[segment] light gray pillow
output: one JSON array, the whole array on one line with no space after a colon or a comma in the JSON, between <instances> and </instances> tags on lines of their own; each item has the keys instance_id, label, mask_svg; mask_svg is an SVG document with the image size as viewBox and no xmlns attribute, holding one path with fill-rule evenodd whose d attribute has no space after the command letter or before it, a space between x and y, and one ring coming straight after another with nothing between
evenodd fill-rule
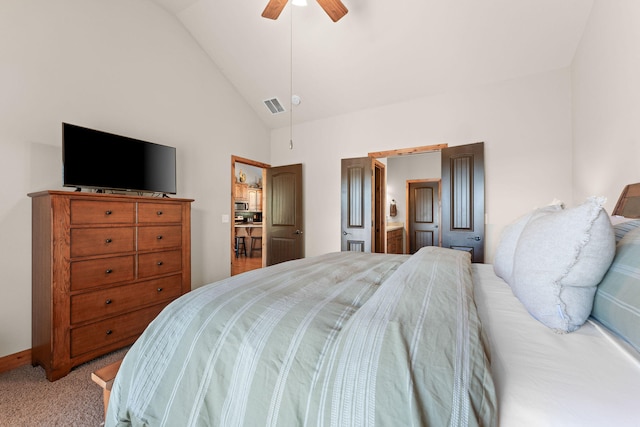
<instances>
[{"instance_id":1,"label":"light gray pillow","mask_svg":"<svg viewBox=\"0 0 640 427\"><path fill-rule=\"evenodd\" d=\"M527 214L522 216L512 223L505 227L501 235L500 241L496 249L493 262L494 272L506 282L511 284L512 280L513 269L515 253L518 241L526 225L532 220L544 215L563 209L563 204L559 201L555 201L549 205L542 208L538 208Z\"/></svg>"},{"instance_id":2,"label":"light gray pillow","mask_svg":"<svg viewBox=\"0 0 640 427\"><path fill-rule=\"evenodd\" d=\"M594 301L592 316L622 337L640 351L640 228L634 228L626 234L618 244L616 254L612 264L597 289Z\"/></svg>"},{"instance_id":3,"label":"light gray pillow","mask_svg":"<svg viewBox=\"0 0 640 427\"><path fill-rule=\"evenodd\" d=\"M574 331L584 323L590 314L597 285L607 271L615 254L615 240L612 226L608 215L602 207L605 199L592 197L580 206L545 215L530 221L523 231L518 242L515 255L513 277L511 286L514 293L527 309L532 316L555 331L562 333Z\"/></svg>"},{"instance_id":4,"label":"light gray pillow","mask_svg":"<svg viewBox=\"0 0 640 427\"><path fill-rule=\"evenodd\" d=\"M614 224L614 230L616 241L617 242L621 241L624 236L630 231L640 226L640 218L635 220L630 220Z\"/></svg>"}]
</instances>

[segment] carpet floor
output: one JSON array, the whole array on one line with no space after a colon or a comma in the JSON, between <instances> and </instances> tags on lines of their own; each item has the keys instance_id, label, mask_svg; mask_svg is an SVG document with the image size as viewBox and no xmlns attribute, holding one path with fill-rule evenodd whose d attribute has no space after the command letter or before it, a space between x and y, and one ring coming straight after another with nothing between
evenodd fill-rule
<instances>
[{"instance_id":1,"label":"carpet floor","mask_svg":"<svg viewBox=\"0 0 640 427\"><path fill-rule=\"evenodd\" d=\"M16 427L20 426L31 427L67 426L98 427L104 424L104 412L102 398L102 388L91 380L91 372L123 358L128 347L86 363L75 368L66 376L54 382L47 381L43 368L29 365L18 368L0 375L0 427Z\"/></svg>"}]
</instances>

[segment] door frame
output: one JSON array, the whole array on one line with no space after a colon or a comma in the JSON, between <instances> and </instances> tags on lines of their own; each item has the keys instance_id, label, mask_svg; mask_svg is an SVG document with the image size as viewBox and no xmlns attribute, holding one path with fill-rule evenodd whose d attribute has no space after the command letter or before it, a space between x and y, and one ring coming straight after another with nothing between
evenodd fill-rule
<instances>
[{"instance_id":1,"label":"door frame","mask_svg":"<svg viewBox=\"0 0 640 427\"><path fill-rule=\"evenodd\" d=\"M390 150L385 151L373 152L368 153L368 156L374 158L380 158L393 157L405 155L418 154L440 151L445 148L448 148L448 143L440 144L407 148Z\"/></svg>"},{"instance_id":2,"label":"door frame","mask_svg":"<svg viewBox=\"0 0 640 427\"><path fill-rule=\"evenodd\" d=\"M233 265L235 258L235 254L234 250L235 246L235 208L234 191L236 164L237 163L248 165L260 168L262 169L262 180L263 184L262 193L262 206L265 207L266 183L266 169L271 168L269 164L264 163L234 155L231 155L230 197L230 213L229 217L234 219L229 221L230 223L230 236L229 240L230 244L230 276L233 271ZM266 265L267 250L264 244L261 252L262 258L262 268ZM263 242L267 238L265 234L265 227L263 226L262 230L263 234ZM264 224L264 217L263 218L263 224Z\"/></svg>"}]
</instances>

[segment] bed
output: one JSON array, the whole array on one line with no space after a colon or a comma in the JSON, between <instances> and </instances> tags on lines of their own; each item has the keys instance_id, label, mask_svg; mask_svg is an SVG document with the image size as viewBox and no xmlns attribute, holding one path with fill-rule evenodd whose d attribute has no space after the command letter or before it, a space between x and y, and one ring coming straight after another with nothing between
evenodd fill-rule
<instances>
[{"instance_id":1,"label":"bed","mask_svg":"<svg viewBox=\"0 0 640 427\"><path fill-rule=\"evenodd\" d=\"M126 355L112 388L105 425L313 426L458 426L640 426L640 267L640 232L640 221L623 217L615 227L602 207L602 200L593 197L578 207L567 209L557 204L537 210L515 221L501 241L494 265L472 264L466 252L434 247L423 248L412 256L343 252L296 260L232 277L197 289L172 303L158 316ZM540 270L561 271L546 286ZM532 276L536 278L535 293L526 287Z\"/></svg>"}]
</instances>

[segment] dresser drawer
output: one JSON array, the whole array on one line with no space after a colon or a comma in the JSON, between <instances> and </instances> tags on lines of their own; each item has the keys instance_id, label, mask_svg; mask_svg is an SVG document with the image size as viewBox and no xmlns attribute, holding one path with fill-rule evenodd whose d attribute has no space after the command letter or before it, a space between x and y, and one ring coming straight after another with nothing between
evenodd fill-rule
<instances>
[{"instance_id":1,"label":"dresser drawer","mask_svg":"<svg viewBox=\"0 0 640 427\"><path fill-rule=\"evenodd\" d=\"M132 254L128 256L114 257L72 262L71 267L70 283L72 291L115 283L135 280L134 277L135 258Z\"/></svg>"},{"instance_id":2,"label":"dresser drawer","mask_svg":"<svg viewBox=\"0 0 640 427\"><path fill-rule=\"evenodd\" d=\"M73 296L71 298L71 323L75 324L104 317L123 313L141 306L160 302L178 297L181 293L181 275L174 276L100 290Z\"/></svg>"},{"instance_id":3,"label":"dresser drawer","mask_svg":"<svg viewBox=\"0 0 640 427\"><path fill-rule=\"evenodd\" d=\"M138 203L138 223L180 223L182 220L182 208L180 205L161 203Z\"/></svg>"},{"instance_id":4,"label":"dresser drawer","mask_svg":"<svg viewBox=\"0 0 640 427\"><path fill-rule=\"evenodd\" d=\"M112 201L98 201L76 200L71 200L70 205L70 216L71 224L75 225L80 224L133 224L135 221L135 208L136 206L134 202Z\"/></svg>"},{"instance_id":5,"label":"dresser drawer","mask_svg":"<svg viewBox=\"0 0 640 427\"><path fill-rule=\"evenodd\" d=\"M144 251L176 247L180 247L182 242L182 227L178 225L176 226L160 226L138 227L138 250Z\"/></svg>"},{"instance_id":6,"label":"dresser drawer","mask_svg":"<svg viewBox=\"0 0 640 427\"><path fill-rule=\"evenodd\" d=\"M70 352L71 357L76 357L83 354L120 341L140 335L148 325L160 312L168 303L168 302L101 321L85 326L72 329L70 336L71 344Z\"/></svg>"},{"instance_id":7,"label":"dresser drawer","mask_svg":"<svg viewBox=\"0 0 640 427\"><path fill-rule=\"evenodd\" d=\"M77 257L95 255L113 254L123 252L130 252L135 250L135 227L115 227L113 228L98 228L76 229L71 229L71 257Z\"/></svg>"},{"instance_id":8,"label":"dresser drawer","mask_svg":"<svg viewBox=\"0 0 640 427\"><path fill-rule=\"evenodd\" d=\"M180 271L182 268L182 250L174 250L172 251L167 251L144 254L139 255L138 262L138 278L144 278Z\"/></svg>"}]
</instances>

